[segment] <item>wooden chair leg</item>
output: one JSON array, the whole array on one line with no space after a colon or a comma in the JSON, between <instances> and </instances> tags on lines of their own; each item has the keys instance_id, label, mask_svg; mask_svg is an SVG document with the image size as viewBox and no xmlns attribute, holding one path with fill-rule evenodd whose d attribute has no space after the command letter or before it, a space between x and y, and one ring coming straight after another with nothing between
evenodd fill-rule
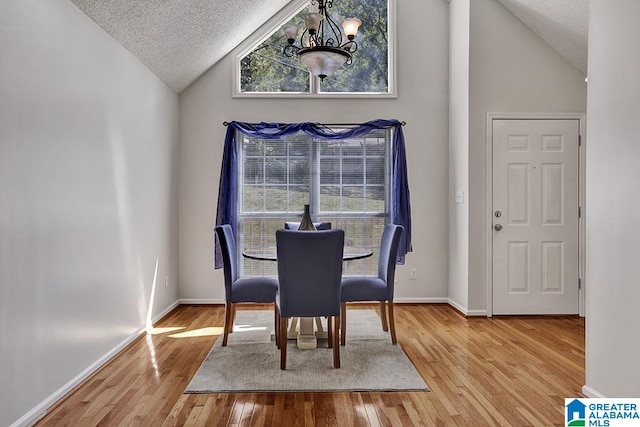
<instances>
[{"instance_id":1,"label":"wooden chair leg","mask_svg":"<svg viewBox=\"0 0 640 427\"><path fill-rule=\"evenodd\" d=\"M341 305L340 326L340 339L341 345L345 346L346 340L346 302L342 302Z\"/></svg>"},{"instance_id":2,"label":"wooden chair leg","mask_svg":"<svg viewBox=\"0 0 640 427\"><path fill-rule=\"evenodd\" d=\"M274 303L274 322L275 342L278 349L280 348L280 343L279 339L280 333L280 328L279 313L278 308Z\"/></svg>"},{"instance_id":3,"label":"wooden chair leg","mask_svg":"<svg viewBox=\"0 0 640 427\"><path fill-rule=\"evenodd\" d=\"M287 319L282 317L280 319L280 365L281 370L286 370L286 361L287 339Z\"/></svg>"},{"instance_id":4,"label":"wooden chair leg","mask_svg":"<svg viewBox=\"0 0 640 427\"><path fill-rule=\"evenodd\" d=\"M384 301L380 301L380 308L382 327L383 331L387 332L388 330L388 326L387 313L385 301L383 300Z\"/></svg>"},{"instance_id":5,"label":"wooden chair leg","mask_svg":"<svg viewBox=\"0 0 640 427\"><path fill-rule=\"evenodd\" d=\"M229 333L232 333L233 331L233 325L235 324L236 310L236 303L232 303L231 320L231 327L229 331Z\"/></svg>"},{"instance_id":6,"label":"wooden chair leg","mask_svg":"<svg viewBox=\"0 0 640 427\"><path fill-rule=\"evenodd\" d=\"M222 346L226 346L228 339L228 335L233 328L233 324L232 315L234 303L227 302L225 305L225 321L223 329L223 337Z\"/></svg>"},{"instance_id":7,"label":"wooden chair leg","mask_svg":"<svg viewBox=\"0 0 640 427\"><path fill-rule=\"evenodd\" d=\"M334 368L340 368L340 346L338 340L339 334L339 330L338 326L340 321L340 316L330 316L331 322L330 328L331 326L334 330L333 337L334 342L333 343L333 354Z\"/></svg>"},{"instance_id":8,"label":"wooden chair leg","mask_svg":"<svg viewBox=\"0 0 640 427\"><path fill-rule=\"evenodd\" d=\"M328 316L327 319L327 332L328 344L328 348L332 348L333 346L333 329L331 326L331 316Z\"/></svg>"},{"instance_id":9,"label":"wooden chair leg","mask_svg":"<svg viewBox=\"0 0 640 427\"><path fill-rule=\"evenodd\" d=\"M392 342L394 345L397 344L394 316L394 305L392 300L388 301L389 321Z\"/></svg>"}]
</instances>

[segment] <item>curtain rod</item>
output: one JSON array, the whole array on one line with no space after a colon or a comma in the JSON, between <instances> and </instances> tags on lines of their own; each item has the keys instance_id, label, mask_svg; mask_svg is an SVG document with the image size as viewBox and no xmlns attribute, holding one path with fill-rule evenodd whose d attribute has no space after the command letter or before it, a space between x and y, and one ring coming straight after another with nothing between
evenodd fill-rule
<instances>
[{"instance_id":1,"label":"curtain rod","mask_svg":"<svg viewBox=\"0 0 640 427\"><path fill-rule=\"evenodd\" d=\"M361 125L364 123L320 123L321 125L326 126L354 126ZM407 125L406 121L402 121L399 123L403 126ZM229 122L225 121L224 120L223 124L225 127L229 125Z\"/></svg>"}]
</instances>

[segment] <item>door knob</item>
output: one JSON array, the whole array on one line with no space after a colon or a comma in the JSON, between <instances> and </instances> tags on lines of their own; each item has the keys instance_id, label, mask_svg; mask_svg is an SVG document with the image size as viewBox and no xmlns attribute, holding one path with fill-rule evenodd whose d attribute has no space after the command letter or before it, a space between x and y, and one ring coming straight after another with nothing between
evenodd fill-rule
<instances>
[{"instance_id":1,"label":"door knob","mask_svg":"<svg viewBox=\"0 0 640 427\"><path fill-rule=\"evenodd\" d=\"M494 230L497 231L498 231L502 230L503 226L500 224L495 224L494 226Z\"/></svg>"}]
</instances>

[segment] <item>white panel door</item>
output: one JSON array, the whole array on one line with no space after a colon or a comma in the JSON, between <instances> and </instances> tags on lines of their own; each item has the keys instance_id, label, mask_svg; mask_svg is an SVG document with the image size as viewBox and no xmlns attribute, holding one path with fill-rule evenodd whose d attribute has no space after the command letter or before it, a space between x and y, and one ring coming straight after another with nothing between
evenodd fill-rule
<instances>
[{"instance_id":1,"label":"white panel door","mask_svg":"<svg viewBox=\"0 0 640 427\"><path fill-rule=\"evenodd\" d=\"M579 159L579 120L493 120L493 195L493 228L492 232L493 262L492 314L577 314L579 265L578 241Z\"/></svg>"}]
</instances>

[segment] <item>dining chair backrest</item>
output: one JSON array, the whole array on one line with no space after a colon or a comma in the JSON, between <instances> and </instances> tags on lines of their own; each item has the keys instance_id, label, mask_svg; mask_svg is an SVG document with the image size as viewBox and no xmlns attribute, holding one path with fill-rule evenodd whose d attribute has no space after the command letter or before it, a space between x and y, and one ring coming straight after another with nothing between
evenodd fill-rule
<instances>
[{"instance_id":1,"label":"dining chair backrest","mask_svg":"<svg viewBox=\"0 0 640 427\"><path fill-rule=\"evenodd\" d=\"M400 240L404 227L400 225L392 224L387 224L384 228L381 241L378 264L378 277L386 283L390 298L392 298L394 289L395 275L397 254Z\"/></svg>"},{"instance_id":2,"label":"dining chair backrest","mask_svg":"<svg viewBox=\"0 0 640 427\"><path fill-rule=\"evenodd\" d=\"M279 299L280 312L282 317L303 317L336 316L340 315L340 286L342 273L344 237L344 230L340 229L313 231L276 230L276 236L278 265Z\"/></svg>"},{"instance_id":3,"label":"dining chair backrest","mask_svg":"<svg viewBox=\"0 0 640 427\"><path fill-rule=\"evenodd\" d=\"M333 227L332 226L331 222L316 222L318 223L313 223L316 228L316 230L329 230ZM289 230L298 230L299 226L300 226L300 222L285 222L285 224L284 229Z\"/></svg>"},{"instance_id":4,"label":"dining chair backrest","mask_svg":"<svg viewBox=\"0 0 640 427\"><path fill-rule=\"evenodd\" d=\"M237 250L232 228L229 224L223 224L214 228L219 240L223 260L223 264L225 283L225 291L228 299L231 294L231 289L232 285L238 278L238 267Z\"/></svg>"}]
</instances>

